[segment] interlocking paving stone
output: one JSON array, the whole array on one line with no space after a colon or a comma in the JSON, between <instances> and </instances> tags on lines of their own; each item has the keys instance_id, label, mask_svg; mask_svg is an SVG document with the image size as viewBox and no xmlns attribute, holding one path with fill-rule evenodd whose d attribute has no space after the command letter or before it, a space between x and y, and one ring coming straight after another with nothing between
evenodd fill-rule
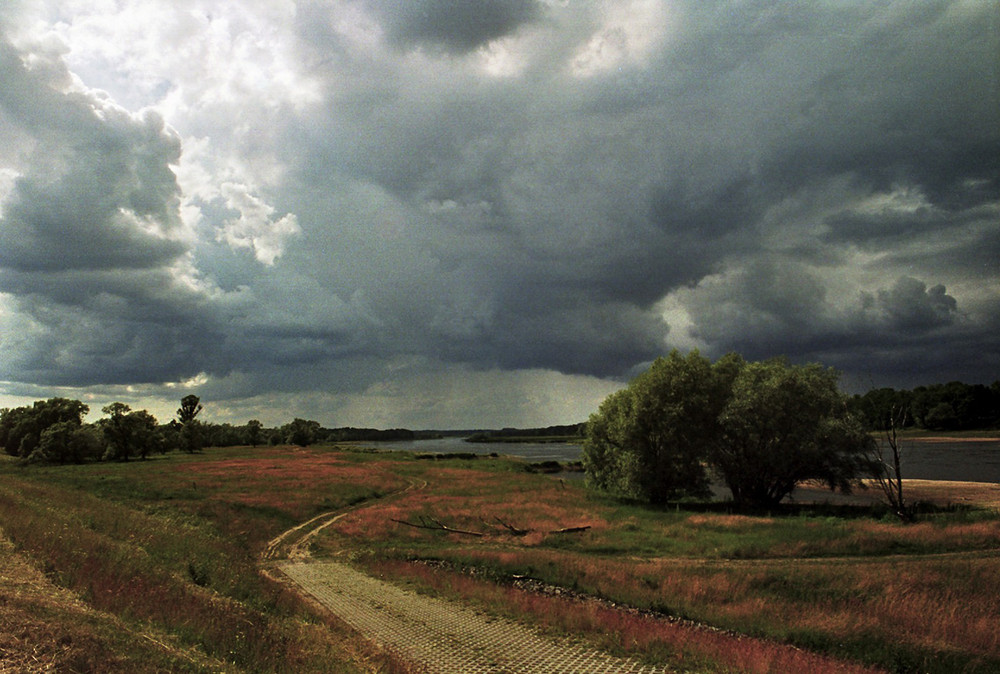
<instances>
[{"instance_id":1,"label":"interlocking paving stone","mask_svg":"<svg viewBox=\"0 0 1000 674\"><path fill-rule=\"evenodd\" d=\"M668 669L618 658L570 642L547 638L520 624L474 611L456 603L417 594L364 574L338 562L287 562L280 565L282 571L336 615L368 638L433 672L472 674L606 674L617 673L650 674L668 673Z\"/></svg>"}]
</instances>

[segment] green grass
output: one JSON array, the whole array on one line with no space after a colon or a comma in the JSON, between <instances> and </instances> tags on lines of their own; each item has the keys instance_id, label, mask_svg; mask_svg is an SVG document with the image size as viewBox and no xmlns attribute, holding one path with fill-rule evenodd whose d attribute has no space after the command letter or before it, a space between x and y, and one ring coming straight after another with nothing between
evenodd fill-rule
<instances>
[{"instance_id":1,"label":"green grass","mask_svg":"<svg viewBox=\"0 0 1000 674\"><path fill-rule=\"evenodd\" d=\"M384 575L534 623L547 630L584 637L605 648L695 671L844 671L867 664L891 671L988 672L1000 670L999 576L1000 515L970 506L927 510L914 525L899 524L878 507L802 507L752 515L730 513L726 505L682 504L656 509L592 494L575 481L525 472L523 462L504 458L418 460L409 454L317 448L232 448L118 464L46 467L0 463L0 519L6 535L56 583L139 634L148 629L233 671L404 671L401 665L364 647L346 631L321 620L284 587L261 573L258 559L268 540L319 513L363 503L314 539L315 554L346 552ZM623 605L680 617L746 636L686 628L648 616L521 590L512 581L525 577ZM136 643L111 639L95 620L64 611L55 617L79 640L104 644L106 662L128 661ZM393 520L417 521L421 516L485 534L481 538L402 526ZM0 618L18 604L0 602ZM386 499L411 484L426 486ZM190 663L192 671L211 671L210 665ZM588 529L567 534L553 532L583 526Z\"/></svg>"},{"instance_id":2,"label":"green grass","mask_svg":"<svg viewBox=\"0 0 1000 674\"><path fill-rule=\"evenodd\" d=\"M413 562L437 560L500 584L525 576L620 604L656 611L741 633L815 650L826 655L896 671L991 672L1000 668L1000 642L995 604L1000 600L990 574L999 574L1000 518L995 511L960 508L931 509L914 525L901 525L877 507L798 507L763 516L728 513L725 506L680 505L664 509L651 509L589 494L577 485L542 476L503 473L502 465L454 464L440 474L426 473L430 486L405 500L352 513L331 530L324 549L354 548L365 552L373 566L384 560ZM487 536L476 538L394 525L400 516L436 518L455 528L483 531ZM523 536L506 535L491 523L496 516L529 533ZM571 535L552 534L555 529L589 524L589 530ZM606 630L596 626L595 639ZM392 567L402 577L411 573Z\"/></svg>"},{"instance_id":3,"label":"green grass","mask_svg":"<svg viewBox=\"0 0 1000 674\"><path fill-rule=\"evenodd\" d=\"M296 595L260 573L258 557L265 541L320 508L337 508L400 483L377 469L356 471L336 453L312 454L310 462L284 450L242 450L217 451L195 456L175 455L143 462L57 467L19 467L6 462L0 469L0 520L15 547L38 562L58 585L69 589L95 609L116 616L141 631L146 625L173 636L184 647L193 648L237 671L369 671L368 660L390 668L392 662L356 647L348 633L325 624L306 609ZM341 475L368 478L344 480Z\"/></svg>"}]
</instances>

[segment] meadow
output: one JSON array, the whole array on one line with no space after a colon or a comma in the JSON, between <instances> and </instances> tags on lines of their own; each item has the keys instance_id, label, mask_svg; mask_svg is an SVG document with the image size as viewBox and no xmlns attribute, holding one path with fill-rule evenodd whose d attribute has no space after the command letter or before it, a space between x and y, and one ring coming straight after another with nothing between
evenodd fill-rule
<instances>
[{"instance_id":1,"label":"meadow","mask_svg":"<svg viewBox=\"0 0 1000 674\"><path fill-rule=\"evenodd\" d=\"M1000 557L1000 486L915 484L939 504L923 508L916 524L902 525L878 506L804 506L768 513L734 513L724 504L679 503L658 510L593 494L578 481L528 472L522 462L501 458L421 460L408 453L379 453L343 447L210 449L195 455L172 454L139 463L48 467L0 463L0 526L26 583L0 582L0 657L32 657L83 671L255 671L406 672L408 667L372 647L298 597L260 563L269 539L320 513L354 507L310 542L313 556L336 556L423 592L460 599L486 610L533 623L544 631L581 638L610 651L698 672L990 672L1000 670Z\"/></svg>"}]
</instances>

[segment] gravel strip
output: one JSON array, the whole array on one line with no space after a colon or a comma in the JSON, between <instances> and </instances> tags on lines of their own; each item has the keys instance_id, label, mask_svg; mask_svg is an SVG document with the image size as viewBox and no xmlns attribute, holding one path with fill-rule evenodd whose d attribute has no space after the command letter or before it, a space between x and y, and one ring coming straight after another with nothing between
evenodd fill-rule
<instances>
[{"instance_id":1,"label":"gravel strip","mask_svg":"<svg viewBox=\"0 0 1000 674\"><path fill-rule=\"evenodd\" d=\"M455 603L420 595L366 575L338 562L283 562L278 566L286 575L336 615L368 638L435 673L490 674L545 673L602 674L620 673L647 674L667 673L672 670L618 658L569 642L547 638L520 624L474 611Z\"/></svg>"}]
</instances>

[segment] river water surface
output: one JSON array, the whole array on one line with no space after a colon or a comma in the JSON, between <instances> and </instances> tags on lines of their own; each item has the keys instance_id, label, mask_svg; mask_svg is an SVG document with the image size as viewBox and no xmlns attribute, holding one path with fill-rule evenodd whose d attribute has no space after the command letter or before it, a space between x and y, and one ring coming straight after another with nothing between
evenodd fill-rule
<instances>
[{"instance_id":1,"label":"river water surface","mask_svg":"<svg viewBox=\"0 0 1000 674\"><path fill-rule=\"evenodd\" d=\"M1000 482L1000 440L944 440L920 439L901 442L903 460L902 469L904 478L919 479L988 482ZM520 457L532 462L551 461L569 462L581 460L582 449L579 445L559 443L468 443L459 437L429 440L370 443L375 446L419 453L452 453L461 452L487 455L492 453Z\"/></svg>"}]
</instances>

